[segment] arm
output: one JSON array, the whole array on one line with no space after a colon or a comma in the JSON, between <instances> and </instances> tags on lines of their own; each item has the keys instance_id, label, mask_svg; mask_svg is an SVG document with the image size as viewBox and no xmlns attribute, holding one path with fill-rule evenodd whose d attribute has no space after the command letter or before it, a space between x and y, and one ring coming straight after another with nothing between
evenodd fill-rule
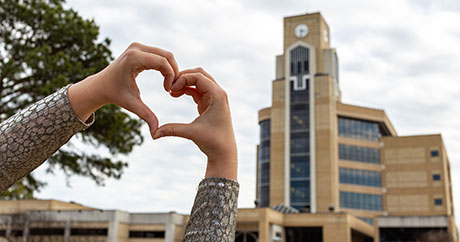
<instances>
[{"instance_id":1,"label":"arm","mask_svg":"<svg viewBox=\"0 0 460 242\"><path fill-rule=\"evenodd\" d=\"M40 165L70 139L75 133L88 127L94 120L93 112L106 104L117 104L135 113L149 124L151 134L158 128L158 121L154 114L140 99L140 93L135 80L136 76L143 70L152 69L159 70L165 77L164 88L169 90L178 70L174 57L169 52L156 48L134 43L116 60L102 71L74 85L66 87L21 111L0 124L0 193Z\"/></svg>"},{"instance_id":2,"label":"arm","mask_svg":"<svg viewBox=\"0 0 460 242\"><path fill-rule=\"evenodd\" d=\"M73 134L88 127L95 120L93 115L87 117L86 122L80 121L74 113L68 99L67 94L68 86L61 89L57 92L45 98L14 115L0 124L0 192L2 192L17 181L29 173L41 164L72 137Z\"/></svg>"},{"instance_id":3,"label":"arm","mask_svg":"<svg viewBox=\"0 0 460 242\"><path fill-rule=\"evenodd\" d=\"M200 184L186 229L183 241L218 241L227 242L234 241L236 223L237 205L239 186L237 182L237 149L231 120L230 109L227 95L212 77L202 69L198 68L181 72L179 77L171 88L171 95L178 98L184 94L192 96L198 107L199 117L189 124L166 124L159 128L154 135L156 139L165 136L178 136L192 140L208 158L205 178Z\"/></svg>"}]
</instances>

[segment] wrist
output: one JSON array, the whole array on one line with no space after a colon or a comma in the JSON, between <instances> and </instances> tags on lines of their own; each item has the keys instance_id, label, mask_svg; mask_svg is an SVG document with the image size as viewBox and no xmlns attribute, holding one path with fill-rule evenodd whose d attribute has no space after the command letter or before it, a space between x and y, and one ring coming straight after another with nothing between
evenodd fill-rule
<instances>
[{"instance_id":1,"label":"wrist","mask_svg":"<svg viewBox=\"0 0 460 242\"><path fill-rule=\"evenodd\" d=\"M69 101L75 113L81 121L85 121L89 118L91 114L106 104L106 102L101 94L99 90L101 90L98 86L98 80L96 76L92 75L77 83L71 86L68 90L68 95Z\"/></svg>"},{"instance_id":2,"label":"wrist","mask_svg":"<svg viewBox=\"0 0 460 242\"><path fill-rule=\"evenodd\" d=\"M236 181L237 179L238 167L238 161L236 151L235 154L231 154L226 156L208 156L208 159L206 171L205 178L214 177L219 177L231 179Z\"/></svg>"}]
</instances>

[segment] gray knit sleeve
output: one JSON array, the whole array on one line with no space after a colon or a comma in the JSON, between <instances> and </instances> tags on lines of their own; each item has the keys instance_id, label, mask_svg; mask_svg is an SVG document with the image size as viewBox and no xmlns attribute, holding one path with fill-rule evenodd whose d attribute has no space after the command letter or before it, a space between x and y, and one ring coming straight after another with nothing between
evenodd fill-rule
<instances>
[{"instance_id":1,"label":"gray knit sleeve","mask_svg":"<svg viewBox=\"0 0 460 242\"><path fill-rule=\"evenodd\" d=\"M197 195L191 212L190 219L186 227L183 242L207 241L218 242L234 242L237 210L237 202L239 190L239 184L235 181L224 178L206 178L200 182Z\"/></svg>"},{"instance_id":2,"label":"gray knit sleeve","mask_svg":"<svg viewBox=\"0 0 460 242\"><path fill-rule=\"evenodd\" d=\"M0 124L0 192L2 192L17 181L28 174L40 165L70 139L73 134L90 126L94 121L94 114L85 122L80 121L74 112L69 102L67 95L69 85L28 107L20 111Z\"/></svg>"}]
</instances>

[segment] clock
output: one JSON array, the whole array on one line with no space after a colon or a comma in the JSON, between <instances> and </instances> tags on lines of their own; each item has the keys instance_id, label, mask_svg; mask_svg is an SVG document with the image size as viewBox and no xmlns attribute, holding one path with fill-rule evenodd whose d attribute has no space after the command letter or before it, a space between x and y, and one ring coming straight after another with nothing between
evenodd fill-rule
<instances>
[{"instance_id":1,"label":"clock","mask_svg":"<svg viewBox=\"0 0 460 242\"><path fill-rule=\"evenodd\" d=\"M308 30L309 30L307 25L303 24L300 24L295 27L295 31L294 32L296 37L299 38L303 38L308 34Z\"/></svg>"}]
</instances>

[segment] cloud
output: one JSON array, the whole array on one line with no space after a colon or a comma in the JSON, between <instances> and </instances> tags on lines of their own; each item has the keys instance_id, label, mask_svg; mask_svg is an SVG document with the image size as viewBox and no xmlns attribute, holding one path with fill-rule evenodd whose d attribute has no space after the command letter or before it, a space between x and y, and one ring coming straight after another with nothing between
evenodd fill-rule
<instances>
[{"instance_id":1,"label":"cloud","mask_svg":"<svg viewBox=\"0 0 460 242\"><path fill-rule=\"evenodd\" d=\"M239 202L240 207L252 207L255 196L255 172L256 146L258 139L257 110L271 105L271 82L274 78L274 56L282 53L283 17L310 12L321 11L331 29L331 44L339 53L343 102L385 109L400 135L407 135L423 133L442 133L451 161L455 204L460 205L460 177L455 175L460 172L460 115L458 111L460 104L460 87L458 83L460 56L460 28L460 2L455 0L426 1L410 0L366 1L362 0L340 1L325 0L299 1L295 0L281 1L242 1L204 0L178 1L141 0L133 1L108 1L72 0L67 3L86 18L94 18L101 28L101 36L112 38L114 56L118 56L133 40L174 51L181 68L202 66L212 74L229 93L239 150L241 191ZM72 189L66 188L61 175L49 178L49 186L38 196L66 200L72 200L100 208L115 208L132 211L165 211L174 210L187 213L191 206L198 182L204 176L205 158L191 142L175 138L153 141L146 138L145 143L126 158L131 163L120 181L108 181L106 187L96 187L88 179L72 178ZM191 100L185 97L174 101L162 90L162 76L153 72L140 74L139 81L143 98L159 117L161 123L170 122L191 122L196 116L196 110ZM148 137L148 129L144 126L143 133Z\"/></svg>"}]
</instances>

